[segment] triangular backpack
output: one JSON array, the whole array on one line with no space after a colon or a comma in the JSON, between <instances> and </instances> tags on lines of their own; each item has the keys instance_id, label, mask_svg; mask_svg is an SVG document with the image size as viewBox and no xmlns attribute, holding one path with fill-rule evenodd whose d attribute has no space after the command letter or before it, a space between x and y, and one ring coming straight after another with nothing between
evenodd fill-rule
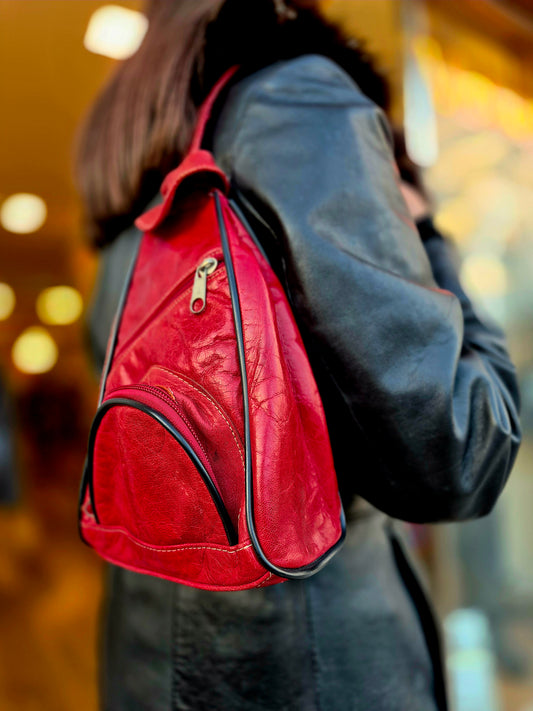
<instances>
[{"instance_id":1,"label":"triangular backpack","mask_svg":"<svg viewBox=\"0 0 533 711\"><path fill-rule=\"evenodd\" d=\"M126 282L109 341L98 409L89 435L88 453L80 493L80 530L83 540L108 561L128 569L207 590L240 590L308 577L322 569L343 543L345 525L323 407L304 346L283 288L236 204L229 197L230 183L210 152L201 148L204 132L217 95L233 75L234 68L222 77L202 107L189 154L161 183L162 202L135 221L143 236Z\"/></svg>"}]
</instances>

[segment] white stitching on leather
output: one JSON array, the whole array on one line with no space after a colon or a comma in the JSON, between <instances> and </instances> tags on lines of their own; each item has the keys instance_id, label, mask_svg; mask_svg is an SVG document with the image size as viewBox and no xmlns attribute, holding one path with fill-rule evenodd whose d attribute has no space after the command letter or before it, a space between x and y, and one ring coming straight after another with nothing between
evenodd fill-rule
<instances>
[{"instance_id":1,"label":"white stitching on leather","mask_svg":"<svg viewBox=\"0 0 533 711\"><path fill-rule=\"evenodd\" d=\"M270 580L273 576L272 572L269 572L269 573L266 579L256 587L261 587L266 586Z\"/></svg>"},{"instance_id":2,"label":"white stitching on leather","mask_svg":"<svg viewBox=\"0 0 533 711\"><path fill-rule=\"evenodd\" d=\"M158 548L143 544L137 541L125 530L118 528L111 528L98 525L99 526L94 526L85 524L84 527L95 531L96 532L106 532L114 534L121 534L127 536L130 542L139 547L141 547L154 552L169 553L174 553L189 550L209 550L230 553L237 553L249 548L253 545L250 543L232 550L225 548L216 548L208 546L191 546L176 548Z\"/></svg>"},{"instance_id":3,"label":"white stitching on leather","mask_svg":"<svg viewBox=\"0 0 533 711\"><path fill-rule=\"evenodd\" d=\"M243 468L245 468L244 458L240 443L232 425L229 421L227 417L218 405L214 399L212 399L190 381L182 377L178 374L162 366L157 365L155 367L168 373L180 380L194 389L213 405L224 419L230 430L240 455Z\"/></svg>"}]
</instances>

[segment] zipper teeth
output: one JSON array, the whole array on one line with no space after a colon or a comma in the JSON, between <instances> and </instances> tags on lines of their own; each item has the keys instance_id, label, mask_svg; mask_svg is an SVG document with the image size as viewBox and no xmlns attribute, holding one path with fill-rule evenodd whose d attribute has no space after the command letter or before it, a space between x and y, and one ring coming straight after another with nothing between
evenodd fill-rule
<instances>
[{"instance_id":1,"label":"zipper teeth","mask_svg":"<svg viewBox=\"0 0 533 711\"><path fill-rule=\"evenodd\" d=\"M238 431L236 426L229 414L219 402L206 390L198 383L191 381L184 376L177 374L163 366L155 366L164 372L177 377L195 389L209 402L213 405L222 416L233 435L234 440L241 457L242 464L244 470L243 447L242 438ZM166 388L162 386L147 385L140 383L135 384L118 386L113 388L106 393L106 399L116 392L129 388L138 389L153 388L157 397L163 399L180 414L178 402L169 396Z\"/></svg>"},{"instance_id":2,"label":"zipper teeth","mask_svg":"<svg viewBox=\"0 0 533 711\"><path fill-rule=\"evenodd\" d=\"M157 386L154 386L138 384L139 385L130 385L114 389L107 395L111 395L111 393L126 389L132 389L146 392L155 395L162 400L174 410L184 422L200 448L210 466L211 466L210 460L204 448L196 434L193 427L186 416L182 412L175 401L162 389ZM211 477L214 481L213 476Z\"/></svg>"},{"instance_id":3,"label":"zipper teeth","mask_svg":"<svg viewBox=\"0 0 533 711\"><path fill-rule=\"evenodd\" d=\"M186 277L175 287L167 295L144 320L137 328L132 335L128 338L124 344L117 344L117 349L113 360L118 359L137 337L142 330L149 319L166 307L171 300L176 302L182 299L184 295L194 283L197 268ZM219 272L222 273L221 267L225 266L223 255L219 256L219 252L209 256L217 259L218 263L217 268L208 278L213 279Z\"/></svg>"},{"instance_id":4,"label":"zipper teeth","mask_svg":"<svg viewBox=\"0 0 533 711\"><path fill-rule=\"evenodd\" d=\"M209 493L218 511L229 545L235 545L238 543L238 537L228 513L225 503L220 490L216 482L211 473L195 452L194 448L184 435L180 433L187 445L199 460L205 473L205 477L201 473L200 475L212 490ZM183 421L187 424L189 429L191 429L187 419L179 411L171 399L162 394L158 387L141 385L135 386L134 385L121 388L116 388L111 392L116 392L129 389L144 390L155 395L169 404L178 414ZM123 404L123 406L128 407L128 401L130 407L137 406L143 406L143 403L133 400L129 401L126 399L124 403L117 402L116 404ZM90 500L94 511L96 511L94 490L91 488ZM195 438L205 456L210 467L211 463L201 444L198 441L193 432L191 432ZM93 487L93 464L91 461L90 478L90 487ZM176 429L168 419L160 413L158 414L170 425ZM90 436L93 437L93 431L96 420L94 421ZM93 512L92 517L99 523L97 516ZM185 450L190 459L191 457L186 448L181 445ZM94 450L97 442L94 440L92 445ZM146 406L155 413L158 412L149 406ZM105 400L99 410L106 406ZM100 421L96 431L99 429ZM216 496L212 493L215 492Z\"/></svg>"},{"instance_id":5,"label":"zipper teeth","mask_svg":"<svg viewBox=\"0 0 533 711\"><path fill-rule=\"evenodd\" d=\"M169 396L166 390L163 386L157 386L138 383L136 384L117 386L113 388L106 393L106 399L113 393L129 388L145 390L151 392L155 390L158 397L167 400L172 407L177 408L178 406L177 402ZM203 396L218 408L222 407L209 392L197 383L192 381L194 388L200 391ZM167 369L162 366L155 366L158 368L171 375L173 375L172 371ZM236 429L234 424L231 424L231 429L237 434ZM188 379L184 381L188 383ZM228 416L226 412L226 417Z\"/></svg>"},{"instance_id":6,"label":"zipper teeth","mask_svg":"<svg viewBox=\"0 0 533 711\"><path fill-rule=\"evenodd\" d=\"M227 513L226 505L222 497L222 493L214 475L211 461L188 418L182 413L177 404L167 393L158 386L154 386L138 384L136 385L125 386L122 388L115 388L111 393L126 389L132 389L149 393L154 395L165 402L174 410L185 424L204 456L211 470L206 469L213 486L216 490Z\"/></svg>"}]
</instances>

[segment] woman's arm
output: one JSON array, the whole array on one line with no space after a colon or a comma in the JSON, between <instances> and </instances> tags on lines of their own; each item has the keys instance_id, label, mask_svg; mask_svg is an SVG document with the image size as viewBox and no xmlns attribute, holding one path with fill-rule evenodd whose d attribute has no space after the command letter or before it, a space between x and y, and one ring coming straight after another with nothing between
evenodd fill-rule
<instances>
[{"instance_id":1,"label":"woman's arm","mask_svg":"<svg viewBox=\"0 0 533 711\"><path fill-rule=\"evenodd\" d=\"M282 253L286 287L305 339L320 353L321 364L342 396L367 451L365 469L357 470L358 451L353 451L354 490L391 516L413 521L455 520L481 515L491 510L510 472L520 440L516 376L501 331L477 319L447 261L439 257L433 270L400 191L386 119L336 64L316 54L275 65L237 84L230 96L215 135L215 153L237 188L272 225ZM429 254L442 248L428 245Z\"/></svg>"}]
</instances>

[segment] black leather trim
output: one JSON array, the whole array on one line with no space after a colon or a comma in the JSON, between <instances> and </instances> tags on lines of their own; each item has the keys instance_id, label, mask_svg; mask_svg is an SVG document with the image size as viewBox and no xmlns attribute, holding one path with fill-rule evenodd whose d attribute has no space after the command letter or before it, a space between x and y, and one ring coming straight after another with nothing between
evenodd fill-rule
<instances>
[{"instance_id":1,"label":"black leather trim","mask_svg":"<svg viewBox=\"0 0 533 711\"><path fill-rule=\"evenodd\" d=\"M129 290L142 244L143 240L141 239L138 244L126 277L113 323L106 360L102 376L98 404L99 407L103 400L107 379L110 371L117 342L119 329Z\"/></svg>"},{"instance_id":2,"label":"black leather trim","mask_svg":"<svg viewBox=\"0 0 533 711\"><path fill-rule=\"evenodd\" d=\"M445 665L443 645L440 632L436 622L438 618L434 610L429 598L420 581L403 543L395 530L392 522L388 521L386 527L391 543L394 557L399 573L408 592L412 599L418 615L433 667L434 675L434 692L440 711L448 711L448 699L445 676L443 672Z\"/></svg>"},{"instance_id":3,"label":"black leather trim","mask_svg":"<svg viewBox=\"0 0 533 711\"><path fill-rule=\"evenodd\" d=\"M117 342L119 329L130 286L143 240L140 239L136 248L130 264L121 294L113 322L101 380L98 402L98 408L102 403L108 376L110 371ZM81 539L85 542L82 532L81 525L81 511L89 483L88 460L87 455L84 465L83 473L79 488L78 501L78 529Z\"/></svg>"},{"instance_id":4,"label":"black leather trim","mask_svg":"<svg viewBox=\"0 0 533 711\"><path fill-rule=\"evenodd\" d=\"M220 494L207 470L190 445L180 432L158 411L140 402L126 398L114 398L105 401L100 407L97 412L92 425L89 440L87 463L87 474L90 497L95 519L99 523L95 500L93 484L93 457L97 431L103 418L111 408L119 406L131 407L140 411L156 420L182 447L200 475L217 509L226 533L229 545L237 545L238 537L232 522Z\"/></svg>"},{"instance_id":5,"label":"black leather trim","mask_svg":"<svg viewBox=\"0 0 533 711\"><path fill-rule=\"evenodd\" d=\"M271 266L270 261L263 247L260 242L257 238L248 221L240 207L235 200L229 199L230 205L237 215L240 221L247 231L267 263Z\"/></svg>"},{"instance_id":6,"label":"black leather trim","mask_svg":"<svg viewBox=\"0 0 533 711\"><path fill-rule=\"evenodd\" d=\"M245 470L246 514L247 524L250 537L256 555L266 569L282 578L293 579L300 579L309 577L324 567L340 548L344 540L346 532L345 517L342 507L340 520L342 532L338 541L323 555L308 565L297 568L284 568L277 566L268 560L261 546L255 527L254 511L253 476L251 453L250 421L248 391L248 383L245 358L242 320L238 290L228 238L219 195L215 190L214 196L229 287L230 291L237 343L243 393L244 422L245 432Z\"/></svg>"}]
</instances>

